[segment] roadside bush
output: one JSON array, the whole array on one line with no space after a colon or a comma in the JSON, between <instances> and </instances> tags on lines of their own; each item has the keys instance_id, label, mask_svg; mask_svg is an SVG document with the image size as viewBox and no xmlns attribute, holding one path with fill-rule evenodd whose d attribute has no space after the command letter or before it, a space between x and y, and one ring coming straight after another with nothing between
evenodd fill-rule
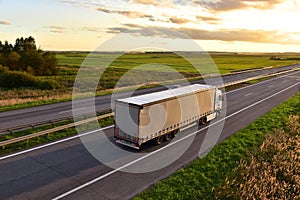
<instances>
[{"instance_id":1,"label":"roadside bush","mask_svg":"<svg viewBox=\"0 0 300 200\"><path fill-rule=\"evenodd\" d=\"M52 80L48 80L44 81L38 78L37 78L30 74L26 72L14 71L10 71L8 70L4 67L0 67L0 72L2 71L2 73L0 73L0 85L2 87L9 88L28 87L33 87L43 89L56 89L60 86L59 85L56 81Z\"/></svg>"},{"instance_id":2,"label":"roadside bush","mask_svg":"<svg viewBox=\"0 0 300 200\"><path fill-rule=\"evenodd\" d=\"M46 90L55 89L59 88L59 85L57 81L53 80L46 80L44 81L39 81L37 85L37 87L43 90Z\"/></svg>"},{"instance_id":3,"label":"roadside bush","mask_svg":"<svg viewBox=\"0 0 300 200\"><path fill-rule=\"evenodd\" d=\"M300 199L300 149L299 116L290 116L286 126L288 131L278 130L277 129L276 134L269 135L258 150L254 152L250 160L246 161L241 161L238 167L234 169L232 175L226 179L224 186L215 189L217 199Z\"/></svg>"},{"instance_id":4,"label":"roadside bush","mask_svg":"<svg viewBox=\"0 0 300 200\"><path fill-rule=\"evenodd\" d=\"M3 87L8 88L27 87L33 87L35 86L37 81L35 77L30 74L25 72L13 71L6 71L0 75L0 86Z\"/></svg>"},{"instance_id":5,"label":"roadside bush","mask_svg":"<svg viewBox=\"0 0 300 200\"><path fill-rule=\"evenodd\" d=\"M1 65L0 66L0 74L1 74L8 71L8 68Z\"/></svg>"}]
</instances>

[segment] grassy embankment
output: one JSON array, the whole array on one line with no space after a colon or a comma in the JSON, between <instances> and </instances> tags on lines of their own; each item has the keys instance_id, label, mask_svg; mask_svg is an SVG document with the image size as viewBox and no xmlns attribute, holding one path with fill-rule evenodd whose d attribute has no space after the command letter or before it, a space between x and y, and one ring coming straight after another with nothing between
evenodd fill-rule
<instances>
[{"instance_id":1,"label":"grassy embankment","mask_svg":"<svg viewBox=\"0 0 300 200\"><path fill-rule=\"evenodd\" d=\"M60 86L58 89L52 90L43 90L32 88L21 88L8 90L4 88L0 88L0 112L3 111L34 106L47 104L70 100L72 97L72 87L80 66L88 54L86 53L58 53L57 55L60 71L59 75L55 76L39 77L43 80L54 80L58 82ZM165 64L171 66L177 71L181 72L186 78L191 77L198 76L197 71L185 60L176 55L167 53L165 54L157 54L127 54L122 56L113 62L108 69L103 75L97 89L97 95L101 95L109 93L121 76L129 70L136 66L143 64L152 64L150 63ZM274 54L254 54L250 55L236 54L224 54L216 53L211 55L221 74L229 73L241 70L274 66L275 67L293 64L293 63L300 62L299 60L272 60L268 59ZM156 66L144 67L144 71L150 70L153 73L142 73L143 75L148 74L150 75L147 77L143 76L143 78L150 82L154 78L160 77L163 79L172 77L176 80L176 75L173 76L171 72L160 66ZM92 63L101 60L108 60L113 55L100 53L91 56L90 62ZM196 56L192 54L187 57L196 63L202 63L209 62L206 57L204 58L194 57ZM203 74L215 73L215 71L208 68L201 68ZM279 57L295 57L300 55L294 54L284 54ZM134 81L139 75L139 71L132 75L135 76ZM137 79L135 83L144 82Z\"/></svg>"},{"instance_id":2,"label":"grassy embankment","mask_svg":"<svg viewBox=\"0 0 300 200\"><path fill-rule=\"evenodd\" d=\"M284 127L287 121L289 115L300 115L300 92L293 97L275 108L248 126L233 135L220 144L216 145L210 153L205 157L194 161L183 168L179 169L167 178L159 182L135 197L136 200L141 199L159 199L162 197L165 199L214 199L216 198L215 194L218 190L212 188L222 188L225 182L227 176L232 176L232 170L237 167L241 159L248 160L251 158L251 152L255 152L269 134L273 134L275 129L278 129Z\"/></svg>"},{"instance_id":3,"label":"grassy embankment","mask_svg":"<svg viewBox=\"0 0 300 200\"><path fill-rule=\"evenodd\" d=\"M239 164L227 178L226 176L225 184L214 189L216 195L216 199L300 199L300 124L299 115L291 115L284 129L280 129L274 134L269 135L256 151L252 152L251 157L245 160L241 160Z\"/></svg>"},{"instance_id":4,"label":"grassy embankment","mask_svg":"<svg viewBox=\"0 0 300 200\"><path fill-rule=\"evenodd\" d=\"M76 135L78 134L76 127L73 127L58 131L50 134L37 137L27 140L12 144L4 146L4 148L0 148L0 155L3 155L11 153L17 151L26 149L31 148L38 145L51 142L54 141ZM38 127L33 130L32 129L23 131L14 132L11 134L0 136L0 142L3 141L31 134L46 130L60 126L68 124L73 122L73 119L71 122L65 121L67 122L63 122L57 123L53 125L47 125L40 127ZM109 117L107 118L101 119L98 121L101 127L104 127L113 124L114 119L113 117ZM93 123L88 123L78 126L78 128L84 128L83 130L89 131L98 128L95 123L91 122Z\"/></svg>"}]
</instances>

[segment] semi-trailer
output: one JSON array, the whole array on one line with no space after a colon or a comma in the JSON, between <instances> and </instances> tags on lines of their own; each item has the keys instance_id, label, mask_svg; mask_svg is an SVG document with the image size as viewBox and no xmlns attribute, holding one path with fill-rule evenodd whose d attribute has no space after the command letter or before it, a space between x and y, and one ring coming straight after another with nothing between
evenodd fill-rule
<instances>
[{"instance_id":1,"label":"semi-trailer","mask_svg":"<svg viewBox=\"0 0 300 200\"><path fill-rule=\"evenodd\" d=\"M185 86L173 89L120 99L115 100L115 126L114 135L116 142L128 146L138 149L140 148L142 144L150 140L155 140L157 144L161 144L165 140L169 140L177 134L182 129L196 122L198 125L205 124L209 121L217 117L221 113L222 107L222 91L213 86L209 85L193 84L194 85Z\"/></svg>"}]
</instances>

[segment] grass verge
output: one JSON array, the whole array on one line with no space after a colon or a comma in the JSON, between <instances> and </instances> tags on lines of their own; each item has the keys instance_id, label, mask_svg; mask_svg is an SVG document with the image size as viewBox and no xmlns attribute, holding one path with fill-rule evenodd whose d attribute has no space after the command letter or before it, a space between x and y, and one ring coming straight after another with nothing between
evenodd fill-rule
<instances>
[{"instance_id":1,"label":"grass verge","mask_svg":"<svg viewBox=\"0 0 300 200\"><path fill-rule=\"evenodd\" d=\"M225 180L225 184L220 187L213 189L216 195L216 199L300 199L300 128L300 124L299 115L290 115L287 123L283 129L276 129L274 134L269 135L260 146L253 152L251 152L251 157L246 160L241 160L239 164Z\"/></svg>"},{"instance_id":2,"label":"grass verge","mask_svg":"<svg viewBox=\"0 0 300 200\"><path fill-rule=\"evenodd\" d=\"M66 138L77 134L77 130L75 127L71 127L66 129L49 134L29 139L29 140L19 142L5 146L5 148L0 149L0 155L3 155L11 153L16 151L23 150L37 146L43 144L59 140L60 139ZM59 122L61 123L57 123L54 125L48 125L36 128L33 130L28 130L15 132L11 134L0 136L0 141L3 141L31 134L52 128L68 124L71 122ZM104 127L113 124L114 118L112 117L108 117L103 119L98 120L99 123L101 127ZM98 127L95 127L95 123L87 123L79 126L81 127L78 128L84 128L84 130L93 130Z\"/></svg>"},{"instance_id":3,"label":"grass verge","mask_svg":"<svg viewBox=\"0 0 300 200\"><path fill-rule=\"evenodd\" d=\"M277 128L283 127L287 120L289 115L295 115L300 113L300 93L297 93L296 95L278 106L229 138L220 144L216 145L210 153L205 157L194 161L183 168L179 169L167 178L159 182L135 197L134 200L145 199L161 199L162 197L165 199L216 199L212 189L224 184L225 178L232 173L232 171L238 164L241 159L246 159L251 155L247 154L252 151L260 145L261 145L265 138L266 134Z\"/></svg>"}]
</instances>

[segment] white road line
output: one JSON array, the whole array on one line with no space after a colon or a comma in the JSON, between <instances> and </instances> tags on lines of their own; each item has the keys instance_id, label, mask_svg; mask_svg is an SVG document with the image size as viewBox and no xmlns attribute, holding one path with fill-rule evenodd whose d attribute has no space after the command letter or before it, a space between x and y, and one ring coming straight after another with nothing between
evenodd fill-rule
<instances>
[{"instance_id":1,"label":"white road line","mask_svg":"<svg viewBox=\"0 0 300 200\"><path fill-rule=\"evenodd\" d=\"M207 126L180 139L163 147L152 152L135 160L124 165L107 173L96 178L79 186L60 195L52 199L54 200L58 200L63 198L86 187L87 187L92 184L121 170L142 160L148 157L165 149L173 145L190 137L220 122L240 113L250 108L255 106L260 103L265 101L289 89L294 87L300 83L296 83L291 86L280 91L255 103L244 108L213 123Z\"/></svg>"},{"instance_id":2,"label":"white road line","mask_svg":"<svg viewBox=\"0 0 300 200\"><path fill-rule=\"evenodd\" d=\"M231 91L226 92L225 94L228 94L236 92L241 90L246 89L250 87L256 86L262 84L264 84L271 81L281 78L289 76L300 72L298 71L294 72L293 73L280 76L276 77L277 78L272 78L264 81L249 85L249 86L242 87Z\"/></svg>"},{"instance_id":3,"label":"white road line","mask_svg":"<svg viewBox=\"0 0 300 200\"><path fill-rule=\"evenodd\" d=\"M253 94L253 92L245 94L245 96L249 96Z\"/></svg>"},{"instance_id":4,"label":"white road line","mask_svg":"<svg viewBox=\"0 0 300 200\"><path fill-rule=\"evenodd\" d=\"M269 88L274 86L272 85L268 86Z\"/></svg>"},{"instance_id":5,"label":"white road line","mask_svg":"<svg viewBox=\"0 0 300 200\"><path fill-rule=\"evenodd\" d=\"M20 155L26 153L36 150L40 149L57 144L71 140L78 138L82 136L88 135L96 132L101 130L105 130L114 127L114 125L112 125L110 126L98 129L88 132L84 133L74 136L57 141L40 146L29 149L19 152L2 157L0 157L0 161L6 159Z\"/></svg>"},{"instance_id":6,"label":"white road line","mask_svg":"<svg viewBox=\"0 0 300 200\"><path fill-rule=\"evenodd\" d=\"M86 107L82 107L82 108L75 109L63 111L59 112L59 114L61 114L75 111L86 109Z\"/></svg>"}]
</instances>

